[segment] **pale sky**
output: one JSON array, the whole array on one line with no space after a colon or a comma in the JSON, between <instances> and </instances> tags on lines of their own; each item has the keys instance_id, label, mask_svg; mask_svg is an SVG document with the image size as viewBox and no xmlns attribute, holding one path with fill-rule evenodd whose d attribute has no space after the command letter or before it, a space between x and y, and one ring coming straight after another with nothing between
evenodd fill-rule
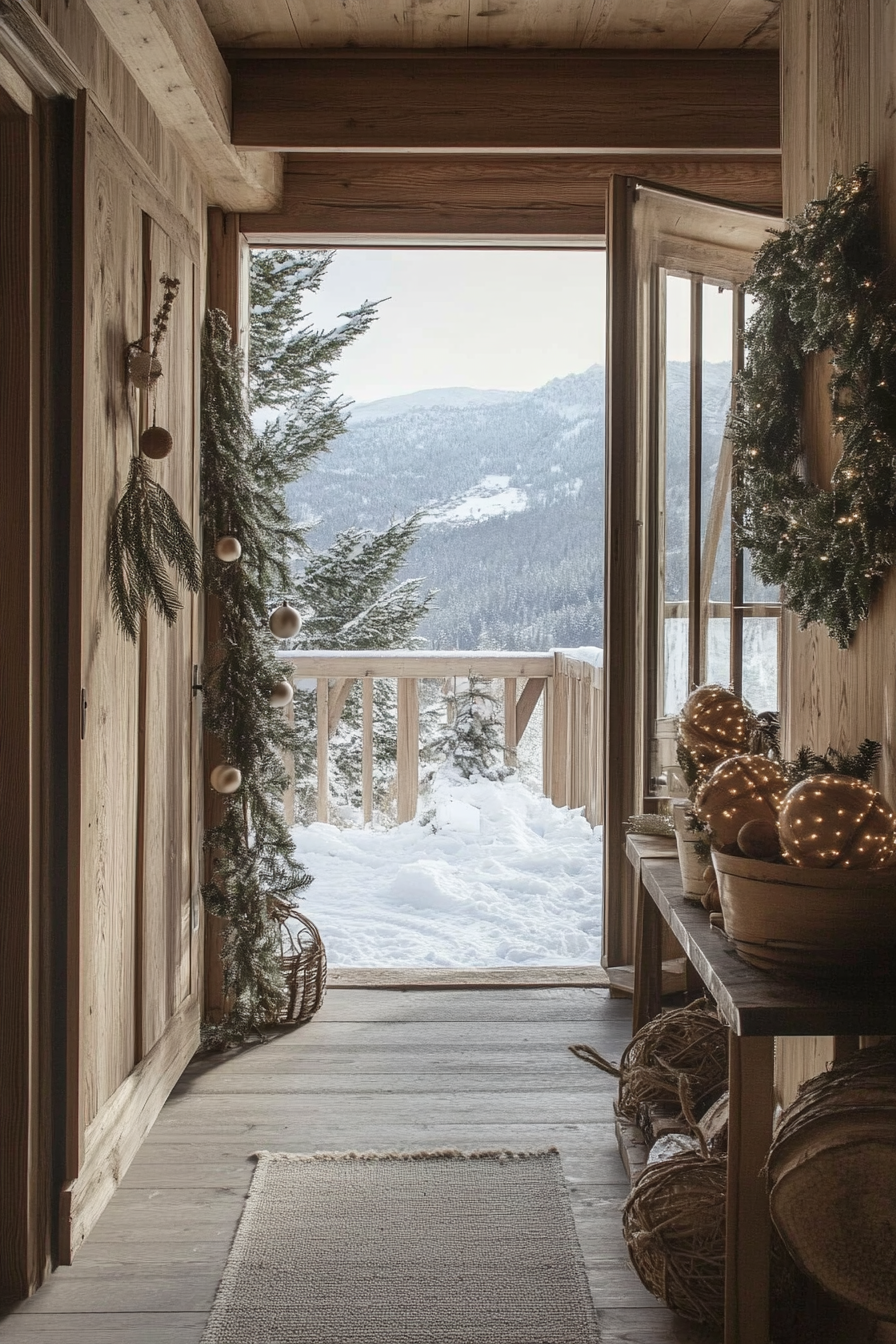
<instances>
[{"instance_id":1,"label":"pale sky","mask_svg":"<svg viewBox=\"0 0 896 1344\"><path fill-rule=\"evenodd\" d=\"M605 360L605 253L597 250L475 250L463 249L338 249L317 296L309 296L307 308L311 321L318 327L337 325L340 313L358 306L363 300L387 298L373 327L344 353L337 367L332 390L360 403L429 388L460 386L489 389L528 390Z\"/></svg>"}]
</instances>

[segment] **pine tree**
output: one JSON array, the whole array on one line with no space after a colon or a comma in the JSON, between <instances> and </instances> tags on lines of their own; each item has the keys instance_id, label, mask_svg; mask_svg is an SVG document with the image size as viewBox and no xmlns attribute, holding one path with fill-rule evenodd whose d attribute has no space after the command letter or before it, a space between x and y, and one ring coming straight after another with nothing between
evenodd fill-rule
<instances>
[{"instance_id":1,"label":"pine tree","mask_svg":"<svg viewBox=\"0 0 896 1344\"><path fill-rule=\"evenodd\" d=\"M454 767L467 779L483 778L495 781L506 779L513 771L498 762L498 755L504 748L498 720L499 702L486 678L472 673L460 683L460 688L448 693L445 698L451 721L431 743L429 749L432 754L442 757L446 764Z\"/></svg>"},{"instance_id":2,"label":"pine tree","mask_svg":"<svg viewBox=\"0 0 896 1344\"><path fill-rule=\"evenodd\" d=\"M343 650L415 648L420 642L414 633L435 595L423 592L421 578L395 581L418 534L423 519L419 513L393 523L381 533L353 527L339 534L325 551L311 555L297 584L297 598L305 616L303 628L293 645L297 648ZM335 800L360 806L361 716L361 692L356 685L348 699L330 747L331 786ZM393 774L397 753L397 711L395 682L378 678L374 684L374 788L382 796ZM316 705L314 692L299 692L296 698L297 749L296 754L297 791L310 804L316 784Z\"/></svg>"},{"instance_id":3,"label":"pine tree","mask_svg":"<svg viewBox=\"0 0 896 1344\"><path fill-rule=\"evenodd\" d=\"M220 626L217 644L210 650L203 678L205 727L219 739L224 761L239 768L243 780L237 793L226 797L222 823L206 832L205 844L212 856L212 876L202 889L208 909L227 920L223 949L225 996L230 1008L221 1024L206 1031L207 1043L220 1046L241 1040L278 1017L283 995L280 926L311 879L298 858L283 818L282 797L286 782L281 756L294 748L295 736L281 711L270 705L270 691L284 673L266 621L273 601L294 589L294 558L305 546L303 531L290 520L284 491L344 427L345 406L328 394L332 371L326 366L373 321L376 306L366 303L333 332L319 332L304 324L303 295L318 288L333 253L275 252L253 255L248 400L241 354L233 348L226 315L213 310L207 315L202 364L201 450L204 587L218 602ZM226 563L215 557L215 541L223 535L235 535L243 550L237 562ZM253 429L249 410L275 410L280 414L259 434Z\"/></svg>"}]
</instances>

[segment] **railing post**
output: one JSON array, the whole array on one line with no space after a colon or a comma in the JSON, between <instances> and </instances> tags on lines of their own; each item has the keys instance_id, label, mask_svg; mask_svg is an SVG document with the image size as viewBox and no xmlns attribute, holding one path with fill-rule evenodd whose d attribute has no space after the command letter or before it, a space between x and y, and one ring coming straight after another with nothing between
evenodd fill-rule
<instances>
[{"instance_id":1,"label":"railing post","mask_svg":"<svg viewBox=\"0 0 896 1344\"><path fill-rule=\"evenodd\" d=\"M289 828L295 824L295 758L294 751L290 750L284 754L284 765L287 777L287 787L284 793L284 822ZM291 700L286 710L286 718L290 728L294 732L295 722L295 703Z\"/></svg>"},{"instance_id":2,"label":"railing post","mask_svg":"<svg viewBox=\"0 0 896 1344\"><path fill-rule=\"evenodd\" d=\"M325 677L317 679L316 706L317 787L317 820L325 823L329 821L328 790L328 751L329 735L328 731L329 709L329 679Z\"/></svg>"},{"instance_id":3,"label":"railing post","mask_svg":"<svg viewBox=\"0 0 896 1344\"><path fill-rule=\"evenodd\" d=\"M554 676L550 675L547 679L545 688L543 709L542 762L543 792L546 798L552 796L553 737Z\"/></svg>"},{"instance_id":4,"label":"railing post","mask_svg":"<svg viewBox=\"0 0 896 1344\"><path fill-rule=\"evenodd\" d=\"M373 799L373 717L374 701L373 696L374 686L372 677L365 677L362 681L362 797L363 819L365 824L372 823Z\"/></svg>"},{"instance_id":5,"label":"railing post","mask_svg":"<svg viewBox=\"0 0 896 1344\"><path fill-rule=\"evenodd\" d=\"M517 724L516 701L517 682L516 678L504 678L504 734L505 738L504 753L504 764L511 768L515 768L517 764Z\"/></svg>"},{"instance_id":6,"label":"railing post","mask_svg":"<svg viewBox=\"0 0 896 1344\"><path fill-rule=\"evenodd\" d=\"M419 704L417 679L413 677L399 677L398 682L397 792L398 824L414 819L417 809L419 778Z\"/></svg>"},{"instance_id":7,"label":"railing post","mask_svg":"<svg viewBox=\"0 0 896 1344\"><path fill-rule=\"evenodd\" d=\"M555 651L554 658L552 729L551 738L551 756L550 797L555 806L562 807L567 804L568 762L569 681L563 670L563 655Z\"/></svg>"}]
</instances>

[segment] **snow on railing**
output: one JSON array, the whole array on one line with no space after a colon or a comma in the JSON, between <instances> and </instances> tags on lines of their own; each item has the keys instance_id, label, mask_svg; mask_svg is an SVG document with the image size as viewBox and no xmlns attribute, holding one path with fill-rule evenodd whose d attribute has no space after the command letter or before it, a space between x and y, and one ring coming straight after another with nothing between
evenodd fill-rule
<instances>
[{"instance_id":1,"label":"snow on railing","mask_svg":"<svg viewBox=\"0 0 896 1344\"><path fill-rule=\"evenodd\" d=\"M397 681L397 810L399 823L414 819L417 810L419 783L419 680L475 676L503 682L505 761L515 765L517 749L538 703L545 697L543 748L543 790L557 806L582 807L591 825L603 824L603 671L598 648L543 653L463 651L285 651L278 656L292 666L294 679L316 684L317 819L329 821L329 742L335 732L352 689L359 680L362 687L362 810L365 824L373 816L374 715L373 684L375 678L391 678ZM286 759L289 786L283 800L287 821L292 824L295 814L295 777L293 760Z\"/></svg>"}]
</instances>

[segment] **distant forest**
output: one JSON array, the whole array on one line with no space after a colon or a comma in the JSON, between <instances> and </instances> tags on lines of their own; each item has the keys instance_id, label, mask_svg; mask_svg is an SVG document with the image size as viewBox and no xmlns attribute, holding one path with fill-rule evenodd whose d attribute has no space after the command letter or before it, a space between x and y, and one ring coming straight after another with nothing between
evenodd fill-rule
<instances>
[{"instance_id":1,"label":"distant forest","mask_svg":"<svg viewBox=\"0 0 896 1344\"><path fill-rule=\"evenodd\" d=\"M445 398L462 404L432 404L433 391L382 403L359 408L328 454L290 490L290 508L296 518L321 520L308 537L315 551L327 547L337 533L351 526L381 529L396 519L424 509L426 519L401 577L420 577L439 593L418 632L432 648L535 648L603 645L604 370L597 365L524 394L483 393L481 404L470 404L471 389L446 389ZM673 573L686 562L675 543L676 523L685 519L687 504L687 365L669 365L668 562ZM728 371L725 365L706 365L704 372L704 432L708 461L716 459L728 402Z\"/></svg>"}]
</instances>

